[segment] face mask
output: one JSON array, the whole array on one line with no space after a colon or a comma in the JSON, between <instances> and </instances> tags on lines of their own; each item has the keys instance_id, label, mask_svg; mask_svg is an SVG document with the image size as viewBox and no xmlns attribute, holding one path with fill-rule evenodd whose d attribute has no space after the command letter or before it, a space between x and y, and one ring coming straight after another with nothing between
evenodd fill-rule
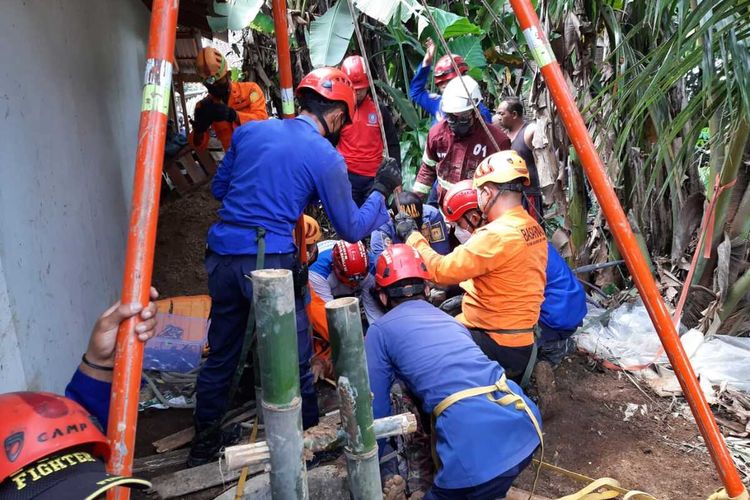
<instances>
[{"instance_id":1,"label":"face mask","mask_svg":"<svg viewBox=\"0 0 750 500\"><path fill-rule=\"evenodd\" d=\"M334 149L338 144L340 139L340 131L336 131L338 132L330 132L324 137L333 145Z\"/></svg>"},{"instance_id":2,"label":"face mask","mask_svg":"<svg viewBox=\"0 0 750 500\"><path fill-rule=\"evenodd\" d=\"M462 244L466 243L469 239L471 237L472 233L461 228L460 226L456 225L455 229L454 234L456 238Z\"/></svg>"},{"instance_id":3,"label":"face mask","mask_svg":"<svg viewBox=\"0 0 750 500\"><path fill-rule=\"evenodd\" d=\"M456 136L460 138L468 136L472 130L473 126L473 117L469 117L462 120L457 119L452 116L446 115L446 120L450 129Z\"/></svg>"}]
</instances>

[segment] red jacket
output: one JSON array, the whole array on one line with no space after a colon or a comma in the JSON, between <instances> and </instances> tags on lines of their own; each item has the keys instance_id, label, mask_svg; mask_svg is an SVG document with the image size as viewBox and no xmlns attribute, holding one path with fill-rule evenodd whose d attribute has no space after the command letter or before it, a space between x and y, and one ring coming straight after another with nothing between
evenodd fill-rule
<instances>
[{"instance_id":1,"label":"red jacket","mask_svg":"<svg viewBox=\"0 0 750 500\"><path fill-rule=\"evenodd\" d=\"M378 117L374 101L368 94L363 101L356 108L353 122L342 129L340 139L337 148L346 161L348 172L367 177L374 177L383 158L383 142L378 121ZM380 107L385 130L389 156L395 159L400 165L400 146L397 132L388 108L381 103Z\"/></svg>"},{"instance_id":2,"label":"red jacket","mask_svg":"<svg viewBox=\"0 0 750 500\"><path fill-rule=\"evenodd\" d=\"M225 152L230 148L233 131L239 126L251 120L263 120L268 118L265 96L259 85L253 82L232 82L230 88L230 95L227 105L237 112L239 123L223 121L214 122L211 126L222 145ZM200 142L196 142L193 132L188 140L195 148L201 150L207 147L209 140L209 133L201 134Z\"/></svg>"},{"instance_id":3,"label":"red jacket","mask_svg":"<svg viewBox=\"0 0 750 500\"><path fill-rule=\"evenodd\" d=\"M417 174L413 188L414 192L425 195L429 192L435 180L438 179L438 193L439 197L455 183L472 177L479 163L487 156L501 150L508 150L511 146L511 142L507 135L497 127L489 124L487 126L500 149L497 150L481 125L476 123L469 135L460 139L455 136L449 127L447 121L443 120L433 126L429 132L421 166Z\"/></svg>"}]
</instances>

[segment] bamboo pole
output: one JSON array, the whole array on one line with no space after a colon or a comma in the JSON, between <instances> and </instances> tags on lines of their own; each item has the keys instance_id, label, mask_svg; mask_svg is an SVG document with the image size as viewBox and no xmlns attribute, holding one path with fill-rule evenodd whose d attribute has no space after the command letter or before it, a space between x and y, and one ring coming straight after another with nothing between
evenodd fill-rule
<instances>
[{"instance_id":1,"label":"bamboo pole","mask_svg":"<svg viewBox=\"0 0 750 500\"><path fill-rule=\"evenodd\" d=\"M178 0L154 0L152 7L139 129L131 207L121 300L124 304L138 302L145 306L149 301L166 133L167 116L172 77L172 60L174 53L178 7ZM107 435L111 453L108 463L108 472L117 475L131 475L133 461L144 344L138 340L134 330L140 320L137 316L124 321L118 329ZM107 493L109 499L128 499L130 495L128 488L114 488Z\"/></svg>"},{"instance_id":2,"label":"bamboo pole","mask_svg":"<svg viewBox=\"0 0 750 500\"><path fill-rule=\"evenodd\" d=\"M326 304L326 314L330 335L334 368L339 377L338 386L342 426L347 435L346 453L350 491L355 500L383 499L379 466L378 451L373 424L370 385L364 351L364 345L358 299L349 297L334 300Z\"/></svg>"},{"instance_id":3,"label":"bamboo pole","mask_svg":"<svg viewBox=\"0 0 750 500\"><path fill-rule=\"evenodd\" d=\"M256 270L251 273L253 288L253 303L256 313L258 348L263 394L262 406L271 465L270 483L274 500L309 499L303 453L303 446L296 324L292 274L290 270Z\"/></svg>"},{"instance_id":4,"label":"bamboo pole","mask_svg":"<svg viewBox=\"0 0 750 500\"><path fill-rule=\"evenodd\" d=\"M733 498L747 493L701 389L665 304L659 293L654 280L605 170L604 165L595 148L582 117L573 98L532 5L529 0L509 0L532 53L538 65L594 191L621 253L626 262L677 377L728 495Z\"/></svg>"},{"instance_id":5,"label":"bamboo pole","mask_svg":"<svg viewBox=\"0 0 750 500\"><path fill-rule=\"evenodd\" d=\"M270 455L267 441L260 441L256 443L237 445L225 448L224 456L228 470L235 470L244 467L262 465L270 462ZM374 420L373 425L376 440L394 436L407 434L415 432L417 427L416 417L411 413L405 413ZM334 449L345 445L347 434L342 428L334 429L327 433L309 433L313 428L307 431L304 440L304 450L315 453Z\"/></svg>"}]
</instances>

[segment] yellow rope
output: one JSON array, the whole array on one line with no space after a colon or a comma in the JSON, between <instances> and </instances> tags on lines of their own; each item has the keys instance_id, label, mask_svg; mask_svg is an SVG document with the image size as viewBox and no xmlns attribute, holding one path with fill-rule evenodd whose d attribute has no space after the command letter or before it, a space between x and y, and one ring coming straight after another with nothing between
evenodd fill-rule
<instances>
[{"instance_id":1,"label":"yellow rope","mask_svg":"<svg viewBox=\"0 0 750 500\"><path fill-rule=\"evenodd\" d=\"M242 469L236 489L235 494L234 500L242 500L244 496L244 489L247 478L249 471L248 465ZM258 415L256 415L254 421L253 426L249 440L249 444L253 444L256 440L258 431L259 422Z\"/></svg>"}]
</instances>

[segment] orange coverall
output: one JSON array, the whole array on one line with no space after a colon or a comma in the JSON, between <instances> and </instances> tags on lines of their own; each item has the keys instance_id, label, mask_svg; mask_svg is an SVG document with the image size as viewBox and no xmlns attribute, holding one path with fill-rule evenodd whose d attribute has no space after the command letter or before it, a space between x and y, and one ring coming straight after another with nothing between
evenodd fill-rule
<instances>
[{"instance_id":1,"label":"orange coverall","mask_svg":"<svg viewBox=\"0 0 750 500\"><path fill-rule=\"evenodd\" d=\"M450 254L443 256L434 251L427 240L418 232L411 233L406 243L415 248L423 258L434 281L442 285L459 284L465 291L462 306L462 313L456 318L469 328L485 329L497 344L509 347L524 347L534 343L534 333L492 334L491 331L530 329L537 323L544 294L546 279L547 249L546 235L536 221L520 205L503 213L501 217L476 230L466 243L455 248Z\"/></svg>"},{"instance_id":2,"label":"orange coverall","mask_svg":"<svg viewBox=\"0 0 750 500\"><path fill-rule=\"evenodd\" d=\"M239 124L224 121L214 122L211 126L223 147L224 151L228 150L231 144L232 133L239 126L249 121L267 119L266 100L263 92L259 85L254 82L231 82L229 99L227 105L238 113ZM209 140L209 133L202 134L200 142L195 141L194 132L191 132L189 141L197 150L203 150L207 147Z\"/></svg>"}]
</instances>

